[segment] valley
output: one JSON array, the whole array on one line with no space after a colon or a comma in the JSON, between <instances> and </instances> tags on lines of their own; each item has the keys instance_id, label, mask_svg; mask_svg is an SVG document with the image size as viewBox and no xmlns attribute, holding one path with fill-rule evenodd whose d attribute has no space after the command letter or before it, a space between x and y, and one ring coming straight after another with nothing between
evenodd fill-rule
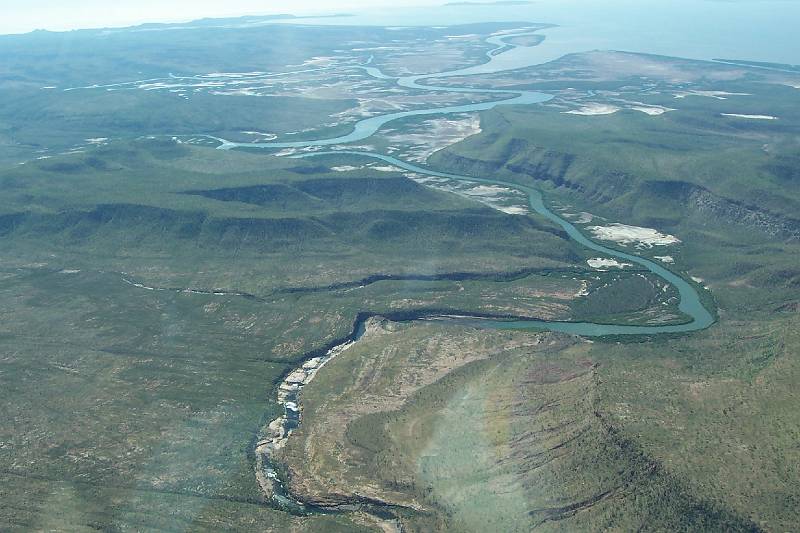
<instances>
[{"instance_id":1,"label":"valley","mask_svg":"<svg viewBox=\"0 0 800 533\"><path fill-rule=\"evenodd\" d=\"M551 26L524 22L441 27L293 26L199 26L182 31L47 34L8 38L2 53L14 56L0 76L0 260L0 351L4 425L0 432L0 529L48 529L55 518L66 529L385 531L675 530L784 531L796 522L795 439L800 425L794 406L799 288L796 169L798 156L797 72L735 62L708 62L613 51L580 52L542 65L509 50L548 45L538 31ZM73 54L41 69L58 40L69 41ZM134 46L141 63L117 62ZM90 51L99 38L107 45L96 57Z\"/></svg>"}]
</instances>

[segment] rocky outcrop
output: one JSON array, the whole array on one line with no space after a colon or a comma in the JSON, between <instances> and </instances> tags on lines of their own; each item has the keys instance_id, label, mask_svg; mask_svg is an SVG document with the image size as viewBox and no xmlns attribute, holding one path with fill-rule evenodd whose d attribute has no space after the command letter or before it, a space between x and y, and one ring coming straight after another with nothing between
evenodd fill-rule
<instances>
[{"instance_id":1,"label":"rocky outcrop","mask_svg":"<svg viewBox=\"0 0 800 533\"><path fill-rule=\"evenodd\" d=\"M474 158L448 149L436 154L437 162L449 169L455 169L473 176L490 175L505 172L512 175L529 178L535 181L547 181L557 186L577 190L583 190L583 186L579 183L569 180L567 175L576 158L574 155L537 147L523 139L513 139L503 146L499 154L491 159ZM496 153L495 146L490 150L480 150L475 153ZM484 144L492 145L494 140L490 135Z\"/></svg>"},{"instance_id":2,"label":"rocky outcrop","mask_svg":"<svg viewBox=\"0 0 800 533\"><path fill-rule=\"evenodd\" d=\"M641 191L649 196L666 201L675 202L689 211L727 224L740 226L767 234L774 237L788 239L800 239L800 220L791 218L723 197L702 186L683 181L651 181L642 185Z\"/></svg>"}]
</instances>

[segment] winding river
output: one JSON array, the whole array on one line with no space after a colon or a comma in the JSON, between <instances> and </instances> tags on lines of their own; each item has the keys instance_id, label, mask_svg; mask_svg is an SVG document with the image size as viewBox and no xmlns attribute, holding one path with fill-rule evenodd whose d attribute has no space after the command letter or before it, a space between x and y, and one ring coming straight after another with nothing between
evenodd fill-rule
<instances>
[{"instance_id":1,"label":"winding river","mask_svg":"<svg viewBox=\"0 0 800 533\"><path fill-rule=\"evenodd\" d=\"M704 305L696 286L654 261L603 245L588 238L575 226L549 209L545 204L541 192L534 188L493 178L479 178L438 171L412 164L387 155L360 151L335 150L310 152L292 156L300 158L330 155L344 155L376 159L410 172L429 176L496 185L516 189L526 194L531 210L561 227L571 239L585 248L643 267L676 288L679 294L679 309L690 318L685 323L665 325L621 325L581 322L486 318L477 316L438 316L418 315L410 320L439 320L496 329L533 329L554 331L590 337L621 335L650 335L693 332L707 328L714 323L714 317ZM367 64L358 67L372 77L393 80L399 86L415 90L496 95L497 99L486 102L398 112L367 118L356 123L351 133L337 137L308 141L282 142L237 143L221 139L219 149L252 148L277 149L325 147L361 141L373 135L385 124L402 118L429 115L443 115L488 110L500 105L521 105L541 103L551 99L551 95L538 92L446 87L422 84L425 80L467 75L498 72L531 66L523 61L510 61L503 55L517 47L505 41L509 38L532 35L529 29L522 33L491 36L486 42L496 47L487 53L487 63L447 72L394 78ZM316 511L291 497L273 462L273 453L284 446L301 419L300 393L323 366L359 340L371 315L366 313L359 316L349 337L335 342L320 351L310 353L301 361L301 365L286 376L279 389L278 402L284 406L284 414L266 425L256 446L256 474L260 484L279 506L301 512ZM354 502L370 506L375 502ZM526 58L525 53L514 57Z\"/></svg>"},{"instance_id":2,"label":"winding river","mask_svg":"<svg viewBox=\"0 0 800 533\"><path fill-rule=\"evenodd\" d=\"M362 70L372 77L384 80L394 80L397 85L405 88L426 91L496 95L497 99L485 102L412 110L383 114L358 121L349 134L325 139L285 142L234 142L218 138L213 138L222 143L218 149L253 148L278 149L330 146L350 143L364 140L375 134L387 123L404 118L434 115L445 115L489 110L499 105L526 105L542 103L551 100L553 96L545 93L534 91L517 91L497 89L462 88L420 84L423 80L478 74L484 74L519 69L530 65L523 56L519 61L497 66L504 54L492 54L504 48L516 47L505 43L504 39L533 35L533 32L520 33L488 37L487 42L496 46L487 53L488 60L485 64L439 73L399 77L388 76L376 67L363 65L354 67Z\"/></svg>"},{"instance_id":3,"label":"winding river","mask_svg":"<svg viewBox=\"0 0 800 533\"><path fill-rule=\"evenodd\" d=\"M319 152L297 156L305 158L314 156L347 154L377 159L411 172L432 176L462 181L492 184L520 190L527 195L530 208L538 214L559 225L577 243L591 250L642 266L676 288L680 298L679 309L692 319L684 324L642 326L602 324L587 322L576 322L525 320L490 320L482 318L471 319L463 317L458 318L458 322L467 322L484 327L503 329L543 329L585 336L634 335L648 335L664 333L683 333L707 328L715 322L712 314L705 308L697 291L693 285L666 268L651 260L602 245L588 238L570 222L559 216L546 207L541 193L536 189L511 182L496 179L478 178L431 170L386 155L367 152L349 151L337 151L333 152Z\"/></svg>"},{"instance_id":4,"label":"winding river","mask_svg":"<svg viewBox=\"0 0 800 533\"><path fill-rule=\"evenodd\" d=\"M645 258L605 246L588 238L576 227L547 208L539 191L531 187L492 178L478 178L437 171L412 164L387 155L365 152L338 150L334 152L313 152L294 157L306 157L336 154L346 154L377 159L411 172L430 176L497 185L516 189L528 195L530 209L562 227L571 238L579 244L594 251L642 266L676 288L680 297L679 309L692 319L684 324L643 326L602 324L587 322L569 322L526 320L500 321L459 317L459 322L471 322L482 327L506 329L526 329L535 328L587 336L626 335L644 335L691 332L709 327L714 321L712 314L705 308L695 286L663 266ZM507 50L521 47L509 43L507 39L536 35L536 31L522 29L518 32L490 36L485 42L494 46L486 55L487 59L485 63L445 72L401 77L392 77L369 65L372 58L364 65L358 67L374 78L393 80L401 87L417 90L496 95L497 99L485 102L396 112L367 118L357 122L350 133L333 138L290 142L266 142L240 143L219 139L219 149L254 148L271 149L308 148L340 145L364 140L376 133L385 124L402 118L431 115L444 115L488 110L500 105L526 105L549 101L553 96L542 92L440 86L423 84L425 80L480 74L487 74L519 69L531 66L530 56L524 54L510 55Z\"/></svg>"}]
</instances>

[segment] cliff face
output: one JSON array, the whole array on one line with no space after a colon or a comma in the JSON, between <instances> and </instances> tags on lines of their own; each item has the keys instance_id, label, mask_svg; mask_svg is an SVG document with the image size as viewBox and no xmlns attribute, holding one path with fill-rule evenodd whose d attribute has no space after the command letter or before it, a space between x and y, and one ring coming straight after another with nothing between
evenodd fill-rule
<instances>
[{"instance_id":1,"label":"cliff face","mask_svg":"<svg viewBox=\"0 0 800 533\"><path fill-rule=\"evenodd\" d=\"M489 134L474 143L479 143L483 149L465 150L443 150L434 155L436 165L477 176L500 173L536 181L547 181L557 186L581 190L581 183L569 180L567 175L576 158L574 155L538 147L527 140L519 138L512 138L506 141L498 134Z\"/></svg>"}]
</instances>

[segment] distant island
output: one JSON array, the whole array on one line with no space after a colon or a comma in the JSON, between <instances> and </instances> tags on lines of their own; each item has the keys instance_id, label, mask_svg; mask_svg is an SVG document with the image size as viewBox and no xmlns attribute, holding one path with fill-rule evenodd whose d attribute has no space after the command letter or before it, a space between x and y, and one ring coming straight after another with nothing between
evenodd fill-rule
<instances>
[{"instance_id":1,"label":"distant island","mask_svg":"<svg viewBox=\"0 0 800 533\"><path fill-rule=\"evenodd\" d=\"M455 2L451 2L443 4L444 7L461 6L505 6L528 5L532 4L533 2L526 0L496 0L498 1L478 2L463 1Z\"/></svg>"}]
</instances>

